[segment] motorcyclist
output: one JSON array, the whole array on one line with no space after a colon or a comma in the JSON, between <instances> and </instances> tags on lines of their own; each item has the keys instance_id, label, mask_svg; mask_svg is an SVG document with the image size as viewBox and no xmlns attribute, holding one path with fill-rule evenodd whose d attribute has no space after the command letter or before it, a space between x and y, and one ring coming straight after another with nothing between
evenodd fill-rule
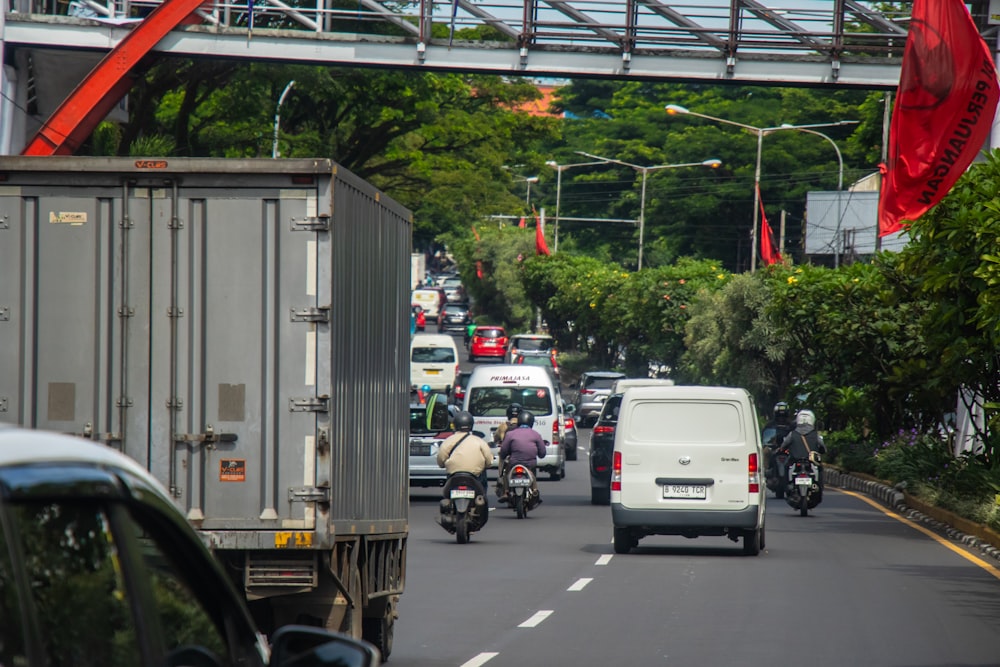
<instances>
[{"instance_id":1,"label":"motorcyclist","mask_svg":"<svg viewBox=\"0 0 1000 667\"><path fill-rule=\"evenodd\" d=\"M764 450L766 477L770 478L779 475L775 461L774 452L782 443L787 435L794 427L787 402L781 401L774 405L771 418L765 425L762 433L766 449Z\"/></svg>"},{"instance_id":2,"label":"motorcyclist","mask_svg":"<svg viewBox=\"0 0 1000 667\"><path fill-rule=\"evenodd\" d=\"M815 427L816 417L812 410L804 409L796 413L794 430L790 431L781 443L781 447L788 449L791 460L807 460L813 458L809 455L813 452L825 454L827 450L821 436ZM819 486L822 491L823 483L822 467L816 462L819 473Z\"/></svg>"},{"instance_id":3,"label":"motorcyclist","mask_svg":"<svg viewBox=\"0 0 1000 667\"><path fill-rule=\"evenodd\" d=\"M518 424L518 417L522 410L521 404L515 402L509 405L506 412L507 421L500 424L493 433L493 438L494 446L499 447L508 431L516 428ZM498 499L504 496L503 487L504 482L503 467L503 457L498 457L501 463L499 472L496 483L495 491Z\"/></svg>"},{"instance_id":4,"label":"motorcyclist","mask_svg":"<svg viewBox=\"0 0 1000 667\"><path fill-rule=\"evenodd\" d=\"M486 470L494 463L494 457L486 441L472 433L474 418L472 414L466 411L461 411L454 418L455 433L442 442L438 450L436 459L439 466L446 469L449 477L460 472L464 472L477 476L484 491L488 488L486 476Z\"/></svg>"},{"instance_id":5,"label":"motorcyclist","mask_svg":"<svg viewBox=\"0 0 1000 667\"><path fill-rule=\"evenodd\" d=\"M508 498L506 483L506 472L512 465L522 464L533 472L533 480L531 489L536 498L536 504L541 504L541 498L538 492L536 468L538 458L543 458L546 454L546 443L534 429L534 415L526 410L521 410L517 419L517 428L508 430L500 446L499 459L504 462L500 472L499 478L502 489L498 502L506 502Z\"/></svg>"}]
</instances>

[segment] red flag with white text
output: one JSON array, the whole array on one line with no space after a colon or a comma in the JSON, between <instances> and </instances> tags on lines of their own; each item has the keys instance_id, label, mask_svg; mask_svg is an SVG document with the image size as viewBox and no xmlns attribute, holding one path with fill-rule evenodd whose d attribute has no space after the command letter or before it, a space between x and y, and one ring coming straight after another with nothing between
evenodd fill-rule
<instances>
[{"instance_id":1,"label":"red flag with white text","mask_svg":"<svg viewBox=\"0 0 1000 667\"><path fill-rule=\"evenodd\" d=\"M915 0L902 63L900 82L891 120L887 164L880 165L882 177L878 217L878 235L884 236L903 229L906 221L916 220L945 196L982 148L990 133L1000 95L996 70L991 54L962 0Z\"/></svg>"},{"instance_id":2,"label":"red flag with white text","mask_svg":"<svg viewBox=\"0 0 1000 667\"><path fill-rule=\"evenodd\" d=\"M760 254L763 262L767 265L771 265L782 261L782 257L774 241L772 229L767 221L762 200L760 200L759 187L758 185L758 200L760 204L761 227L760 242Z\"/></svg>"},{"instance_id":3,"label":"red flag with white text","mask_svg":"<svg viewBox=\"0 0 1000 667\"><path fill-rule=\"evenodd\" d=\"M552 255L547 245L544 234L544 224L541 218L536 211L535 213L536 221L536 255Z\"/></svg>"}]
</instances>

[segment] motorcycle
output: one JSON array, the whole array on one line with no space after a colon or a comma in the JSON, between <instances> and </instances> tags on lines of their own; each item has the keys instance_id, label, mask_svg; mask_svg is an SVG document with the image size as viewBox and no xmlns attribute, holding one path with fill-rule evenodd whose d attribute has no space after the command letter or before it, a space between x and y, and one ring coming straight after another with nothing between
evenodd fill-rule
<instances>
[{"instance_id":1,"label":"motorcycle","mask_svg":"<svg viewBox=\"0 0 1000 667\"><path fill-rule=\"evenodd\" d=\"M440 502L440 511L437 521L447 532L455 535L458 544L469 543L471 533L481 530L488 520L489 514L486 498L486 491L476 476L469 473L459 472L450 476L444 484L444 497Z\"/></svg>"},{"instance_id":2,"label":"motorcycle","mask_svg":"<svg viewBox=\"0 0 1000 667\"><path fill-rule=\"evenodd\" d=\"M522 519L526 517L529 510L533 509L537 506L539 497L538 492L534 489L535 477L531 469L521 463L508 466L505 480L509 506L514 510L518 519Z\"/></svg>"},{"instance_id":3,"label":"motorcycle","mask_svg":"<svg viewBox=\"0 0 1000 667\"><path fill-rule=\"evenodd\" d=\"M801 517L808 516L808 510L815 508L822 501L822 490L820 486L820 477L821 473L817 454L815 462L808 459L795 459L790 462L787 468L787 478L785 501L794 509L798 509Z\"/></svg>"},{"instance_id":4,"label":"motorcycle","mask_svg":"<svg viewBox=\"0 0 1000 667\"><path fill-rule=\"evenodd\" d=\"M774 493L776 498L780 499L784 498L787 484L787 470L790 454L788 449L773 445L768 468L765 472L765 481L766 487Z\"/></svg>"}]
</instances>

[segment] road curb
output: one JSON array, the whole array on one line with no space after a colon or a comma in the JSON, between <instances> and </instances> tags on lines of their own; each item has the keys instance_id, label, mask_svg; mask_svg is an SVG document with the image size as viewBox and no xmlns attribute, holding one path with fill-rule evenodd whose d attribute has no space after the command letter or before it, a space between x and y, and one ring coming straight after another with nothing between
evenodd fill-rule
<instances>
[{"instance_id":1,"label":"road curb","mask_svg":"<svg viewBox=\"0 0 1000 667\"><path fill-rule=\"evenodd\" d=\"M962 532L948 523L910 506L919 502L896 488L879 482L863 478L825 466L824 475L824 482L831 486L859 492L879 501L894 511L910 520L925 524L942 533L952 540L978 550L984 555L1000 562L1000 546L978 536ZM935 507L935 513L946 517L949 513Z\"/></svg>"}]
</instances>

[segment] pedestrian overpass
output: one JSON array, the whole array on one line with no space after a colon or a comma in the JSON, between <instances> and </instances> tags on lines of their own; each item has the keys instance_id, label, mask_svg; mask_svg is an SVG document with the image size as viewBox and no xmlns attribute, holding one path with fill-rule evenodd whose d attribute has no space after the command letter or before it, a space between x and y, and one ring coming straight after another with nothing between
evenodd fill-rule
<instances>
[{"instance_id":1,"label":"pedestrian overpass","mask_svg":"<svg viewBox=\"0 0 1000 667\"><path fill-rule=\"evenodd\" d=\"M487 73L508 76L574 78L585 77L732 84L895 89L907 33L908 15L886 15L857 0L690 0L680 3L663 0L241 0L3 0L8 8L0 17L0 49L4 59L0 79L0 153L71 154L128 91L131 81L158 55L434 71ZM986 0L971 3L987 38Z\"/></svg>"}]
</instances>

